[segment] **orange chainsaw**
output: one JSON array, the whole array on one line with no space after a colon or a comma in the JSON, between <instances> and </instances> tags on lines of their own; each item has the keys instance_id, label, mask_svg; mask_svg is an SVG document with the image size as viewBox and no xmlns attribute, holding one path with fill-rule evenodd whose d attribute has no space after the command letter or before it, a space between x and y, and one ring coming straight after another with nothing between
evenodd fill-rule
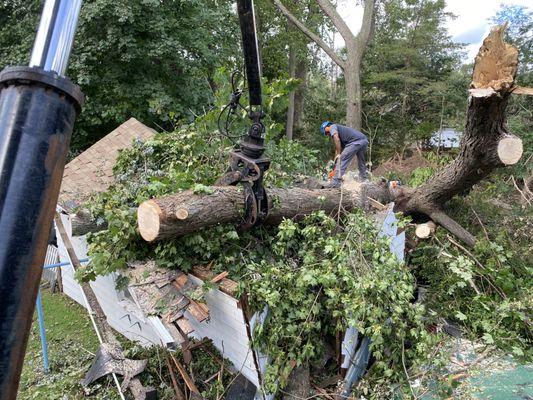
<instances>
[{"instance_id":1,"label":"orange chainsaw","mask_svg":"<svg viewBox=\"0 0 533 400\"><path fill-rule=\"evenodd\" d=\"M334 158L333 165L333 169L328 175L328 180L332 180L334 177L336 173L337 164L339 159L339 155L338 155Z\"/></svg>"}]
</instances>

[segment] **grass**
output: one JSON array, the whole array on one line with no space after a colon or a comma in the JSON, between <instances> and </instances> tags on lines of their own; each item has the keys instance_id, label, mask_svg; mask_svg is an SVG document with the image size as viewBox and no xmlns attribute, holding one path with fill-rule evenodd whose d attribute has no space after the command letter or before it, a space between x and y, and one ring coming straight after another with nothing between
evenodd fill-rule
<instances>
[{"instance_id":1,"label":"grass","mask_svg":"<svg viewBox=\"0 0 533 400\"><path fill-rule=\"evenodd\" d=\"M111 379L103 379L94 384L89 391L85 392L80 384L93 359L93 354L98 350L98 341L87 313L85 309L61 293L52 294L49 290L42 290L42 298L50 362L50 372L45 374L36 312L35 313L29 339L18 395L19 399L65 400L85 398L98 399L119 399Z\"/></svg>"},{"instance_id":2,"label":"grass","mask_svg":"<svg viewBox=\"0 0 533 400\"><path fill-rule=\"evenodd\" d=\"M77 400L81 399L110 400L120 399L111 377L101 378L85 389L79 384L89 369L99 344L86 310L63 294L59 293L52 294L49 290L41 290L49 354L50 372L45 374L44 369L37 314L35 313L25 358L18 395L18 400ZM126 357L132 359L148 359L147 369L139 376L143 385L157 388L159 400L174 400L175 395L170 384L170 379L165 363L164 350L158 347L144 348L117 334L117 338L121 343ZM216 400L218 392L222 393L225 388L219 386L216 379L208 384L203 382L220 370L220 366L211 353L220 361L222 355L210 344L203 346L211 352L205 352L199 349L194 352L193 361L189 367L204 398ZM234 378L225 367L223 381L227 384ZM182 354L174 351L173 355L183 362ZM131 399L130 394L126 392L126 399ZM184 382L180 381L181 388L185 386ZM229 361L225 360L225 365L230 365Z\"/></svg>"}]
</instances>

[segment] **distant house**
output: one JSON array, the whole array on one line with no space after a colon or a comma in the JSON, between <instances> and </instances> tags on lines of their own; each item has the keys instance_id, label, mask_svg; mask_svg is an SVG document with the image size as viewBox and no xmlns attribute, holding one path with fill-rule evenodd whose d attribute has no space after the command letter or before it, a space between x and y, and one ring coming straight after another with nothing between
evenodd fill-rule
<instances>
[{"instance_id":1,"label":"distant house","mask_svg":"<svg viewBox=\"0 0 533 400\"><path fill-rule=\"evenodd\" d=\"M215 277L208 266L196 266L187 275L181 272L159 268L151 261L130 263L128 270L97 277L91 286L111 326L129 339L144 345L162 345L172 348L185 344L188 336L200 339L209 338L222 354L233 363L234 368L239 371L257 388L256 399L264 400L273 398L262 393L261 388L268 358L253 350L251 344L255 325L263 321L268 311L251 315L246 297L236 297L237 284L222 274ZM105 191L114 181L112 169L120 150L130 147L133 141L150 139L156 132L132 118L123 124L71 161L65 168L57 209L78 258L87 258L88 246L85 234L73 234L72 225L75 209L86 201L92 193ZM358 369L364 370L366 364L360 360L364 347L354 328L347 331L341 347L341 358L339 362L349 381L361 375L354 372ZM381 234L391 238L390 250L402 261L405 245L405 233L398 230L394 210L390 206L375 215ZM63 293L85 307L80 284L75 280L72 266L65 266L60 270ZM46 263L69 262L65 246L56 226L57 247L50 245ZM192 299L191 293L208 281L215 283L219 288L212 289L204 295L205 304ZM128 287L118 290L116 283L120 275L128 277ZM368 359L368 343L365 354Z\"/></svg>"},{"instance_id":2,"label":"distant house","mask_svg":"<svg viewBox=\"0 0 533 400\"><path fill-rule=\"evenodd\" d=\"M452 128L443 128L443 129L434 133L430 139L430 146L435 148L439 147L443 149L448 149L459 148L461 139L462 133L457 131Z\"/></svg>"}]
</instances>

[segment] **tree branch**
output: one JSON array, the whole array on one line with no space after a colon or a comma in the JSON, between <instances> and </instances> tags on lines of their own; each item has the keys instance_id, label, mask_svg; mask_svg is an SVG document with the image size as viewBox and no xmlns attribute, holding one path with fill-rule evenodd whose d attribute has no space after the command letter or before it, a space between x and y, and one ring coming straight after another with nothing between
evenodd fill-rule
<instances>
[{"instance_id":1,"label":"tree branch","mask_svg":"<svg viewBox=\"0 0 533 400\"><path fill-rule=\"evenodd\" d=\"M432 220L440 225L447 230L456 237L462 241L469 246L472 247L476 244L476 240L474 236L454 220L445 213L441 211L435 211L429 215Z\"/></svg>"},{"instance_id":2,"label":"tree branch","mask_svg":"<svg viewBox=\"0 0 533 400\"><path fill-rule=\"evenodd\" d=\"M317 0L320 7L323 11L331 20L335 27L339 32L348 46L355 44L356 36L352 32L343 19L338 13L334 5L333 6L329 0Z\"/></svg>"},{"instance_id":3,"label":"tree branch","mask_svg":"<svg viewBox=\"0 0 533 400\"><path fill-rule=\"evenodd\" d=\"M374 29L375 0L365 0L364 11L362 21L362 25L360 31L357 36L357 50L360 54L361 59Z\"/></svg>"},{"instance_id":4,"label":"tree branch","mask_svg":"<svg viewBox=\"0 0 533 400\"><path fill-rule=\"evenodd\" d=\"M318 35L314 33L309 29L300 21L282 4L280 0L272 0L273 4L284 14L286 18L299 28L301 32L305 34L308 38L314 42L321 48L325 51L328 56L342 69L345 70L345 64L344 60L337 55L334 50L323 41Z\"/></svg>"}]
</instances>

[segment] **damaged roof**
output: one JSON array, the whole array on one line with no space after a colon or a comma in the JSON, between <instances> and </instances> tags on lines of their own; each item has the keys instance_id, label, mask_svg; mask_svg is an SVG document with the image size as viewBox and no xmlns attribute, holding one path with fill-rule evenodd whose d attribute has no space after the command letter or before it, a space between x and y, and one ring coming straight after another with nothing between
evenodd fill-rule
<instances>
[{"instance_id":1,"label":"damaged roof","mask_svg":"<svg viewBox=\"0 0 533 400\"><path fill-rule=\"evenodd\" d=\"M87 200L91 194L105 191L114 181L112 170L120 150L130 148L135 138L144 141L154 136L156 131L146 126L134 118L130 119L121 125L69 162L65 167L59 198L59 203L67 209L73 208Z\"/></svg>"}]
</instances>

